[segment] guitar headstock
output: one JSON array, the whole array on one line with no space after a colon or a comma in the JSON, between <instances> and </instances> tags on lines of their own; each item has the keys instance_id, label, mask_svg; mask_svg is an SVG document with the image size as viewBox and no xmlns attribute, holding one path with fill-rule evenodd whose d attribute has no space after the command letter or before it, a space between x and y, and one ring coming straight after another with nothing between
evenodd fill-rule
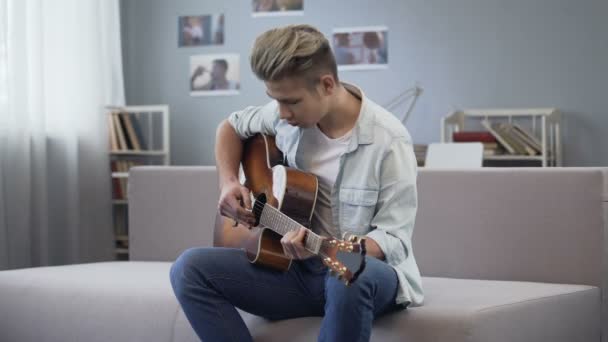
<instances>
[{"instance_id":1,"label":"guitar headstock","mask_svg":"<svg viewBox=\"0 0 608 342\"><path fill-rule=\"evenodd\" d=\"M321 243L320 254L324 264L329 268L330 274L336 276L347 285L349 285L354 282L365 268L365 256L366 252L365 243L365 239L359 236L345 233L342 240L331 238L326 239Z\"/></svg>"}]
</instances>

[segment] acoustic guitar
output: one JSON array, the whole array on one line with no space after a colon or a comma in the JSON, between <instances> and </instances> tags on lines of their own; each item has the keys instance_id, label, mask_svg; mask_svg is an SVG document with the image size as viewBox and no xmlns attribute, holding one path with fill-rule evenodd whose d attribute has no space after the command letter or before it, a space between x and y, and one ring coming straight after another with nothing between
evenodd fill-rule
<instances>
[{"instance_id":1,"label":"acoustic guitar","mask_svg":"<svg viewBox=\"0 0 608 342\"><path fill-rule=\"evenodd\" d=\"M284 165L281 151L275 146L274 137L258 134L245 141L242 160L241 160L245 177L245 186L252 192L252 211L256 219L256 225L251 229L239 224L235 227L232 219L221 216L218 211L214 231L214 246L238 248L244 249L250 261L254 264L282 271L289 270L292 260L284 254L280 240L282 236L303 226L309 228L316 201L318 181L315 176ZM353 283L365 267L365 239L355 235L346 234L340 239L323 237L308 230L305 239L305 248L322 259L323 263L329 268L331 274L337 276L347 285Z\"/></svg>"}]
</instances>

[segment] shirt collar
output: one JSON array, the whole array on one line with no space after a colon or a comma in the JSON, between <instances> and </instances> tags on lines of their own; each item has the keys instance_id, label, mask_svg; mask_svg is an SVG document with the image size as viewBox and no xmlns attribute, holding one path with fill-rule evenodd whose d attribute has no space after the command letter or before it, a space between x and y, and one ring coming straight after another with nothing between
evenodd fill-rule
<instances>
[{"instance_id":1,"label":"shirt collar","mask_svg":"<svg viewBox=\"0 0 608 342\"><path fill-rule=\"evenodd\" d=\"M373 124L374 116L369 107L369 100L360 88L350 83L342 82L342 85L352 94L361 100L361 106L359 115L354 127L350 145L348 146L347 152L352 152L360 145L369 144L373 143L374 138L373 129Z\"/></svg>"}]
</instances>

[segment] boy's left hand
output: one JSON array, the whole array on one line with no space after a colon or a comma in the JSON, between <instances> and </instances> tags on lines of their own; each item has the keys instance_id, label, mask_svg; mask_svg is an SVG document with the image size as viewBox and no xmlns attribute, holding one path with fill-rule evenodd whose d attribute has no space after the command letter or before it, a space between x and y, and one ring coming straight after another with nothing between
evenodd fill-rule
<instances>
[{"instance_id":1,"label":"boy's left hand","mask_svg":"<svg viewBox=\"0 0 608 342\"><path fill-rule=\"evenodd\" d=\"M304 227L300 227L300 229L289 232L282 237L281 242L283 247L284 253L287 257L294 259L306 259L315 255L305 248L305 240L306 234L309 230Z\"/></svg>"}]
</instances>

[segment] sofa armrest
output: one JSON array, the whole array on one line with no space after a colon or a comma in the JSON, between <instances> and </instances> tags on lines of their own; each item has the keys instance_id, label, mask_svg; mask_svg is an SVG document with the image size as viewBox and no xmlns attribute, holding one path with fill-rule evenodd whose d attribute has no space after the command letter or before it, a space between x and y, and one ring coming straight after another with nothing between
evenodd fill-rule
<instances>
[{"instance_id":1,"label":"sofa armrest","mask_svg":"<svg viewBox=\"0 0 608 342\"><path fill-rule=\"evenodd\" d=\"M129 207L129 238L130 260L165 261L173 261L187 248L199 246L211 246L213 242L213 230L219 193L217 172L215 166L143 166L131 168L129 175L128 189Z\"/></svg>"}]
</instances>

